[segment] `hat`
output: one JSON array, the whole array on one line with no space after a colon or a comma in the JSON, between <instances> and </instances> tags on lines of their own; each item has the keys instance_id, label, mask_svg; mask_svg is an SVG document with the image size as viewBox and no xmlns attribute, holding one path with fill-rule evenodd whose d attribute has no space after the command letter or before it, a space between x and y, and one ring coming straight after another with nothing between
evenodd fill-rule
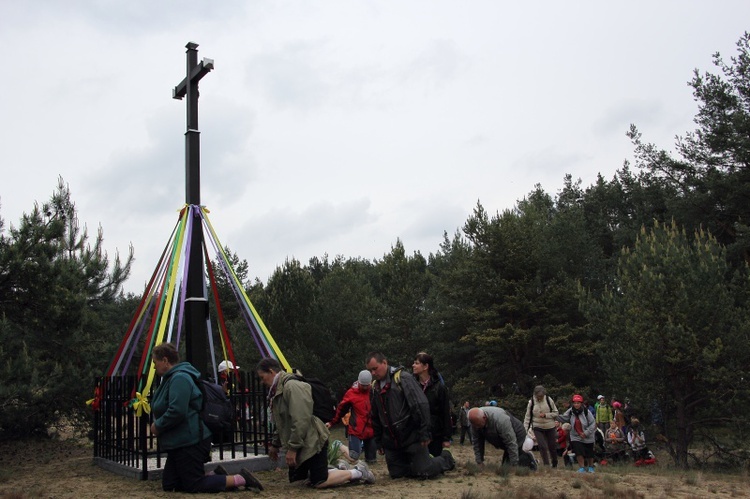
<instances>
[{"instance_id":1,"label":"hat","mask_svg":"<svg viewBox=\"0 0 750 499\"><path fill-rule=\"evenodd\" d=\"M605 398L604 395L600 395L602 394L598 395L597 400L600 400Z\"/></svg>"},{"instance_id":2,"label":"hat","mask_svg":"<svg viewBox=\"0 0 750 499\"><path fill-rule=\"evenodd\" d=\"M574 402L583 402L584 400L582 396L578 394L574 394L576 395L573 395L572 400Z\"/></svg>"},{"instance_id":3,"label":"hat","mask_svg":"<svg viewBox=\"0 0 750 499\"><path fill-rule=\"evenodd\" d=\"M358 381L359 385L364 386L370 385L372 381L372 377L371 373L367 370L363 370L359 373L358 377Z\"/></svg>"},{"instance_id":4,"label":"hat","mask_svg":"<svg viewBox=\"0 0 750 499\"><path fill-rule=\"evenodd\" d=\"M621 408L621 403L617 401L616 401L612 404L613 408L617 409Z\"/></svg>"},{"instance_id":5,"label":"hat","mask_svg":"<svg viewBox=\"0 0 750 499\"><path fill-rule=\"evenodd\" d=\"M240 365L235 367L231 361L221 361L218 367L218 371L221 372L227 371L229 369L234 370L236 367L236 369L240 369Z\"/></svg>"}]
</instances>

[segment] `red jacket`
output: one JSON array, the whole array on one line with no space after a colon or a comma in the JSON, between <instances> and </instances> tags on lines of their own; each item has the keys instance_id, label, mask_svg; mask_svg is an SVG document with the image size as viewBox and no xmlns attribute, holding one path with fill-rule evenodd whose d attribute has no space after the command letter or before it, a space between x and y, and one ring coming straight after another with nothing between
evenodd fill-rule
<instances>
[{"instance_id":1,"label":"red jacket","mask_svg":"<svg viewBox=\"0 0 750 499\"><path fill-rule=\"evenodd\" d=\"M564 450L567 446L567 433L562 427L558 427L560 428L557 428L557 436L558 448Z\"/></svg>"},{"instance_id":2,"label":"red jacket","mask_svg":"<svg viewBox=\"0 0 750 499\"><path fill-rule=\"evenodd\" d=\"M374 437L374 432L371 420L371 413L370 390L360 391L357 381L347 391L338 406L334 417L330 422L331 427L339 422L344 415L351 410L351 415L349 420L348 433L363 440L367 440Z\"/></svg>"}]
</instances>

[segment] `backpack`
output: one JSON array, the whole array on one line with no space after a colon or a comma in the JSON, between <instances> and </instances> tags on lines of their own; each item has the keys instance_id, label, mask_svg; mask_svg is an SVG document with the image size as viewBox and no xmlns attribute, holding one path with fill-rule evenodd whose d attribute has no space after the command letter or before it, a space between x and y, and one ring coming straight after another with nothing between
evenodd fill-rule
<instances>
[{"instance_id":1,"label":"backpack","mask_svg":"<svg viewBox=\"0 0 750 499\"><path fill-rule=\"evenodd\" d=\"M310 386L313 400L313 415L321 419L324 423L330 421L334 418L336 411L336 402L327 386L320 380L316 378L306 378L300 375L295 374L295 379L302 382L306 383Z\"/></svg>"},{"instance_id":2,"label":"backpack","mask_svg":"<svg viewBox=\"0 0 750 499\"><path fill-rule=\"evenodd\" d=\"M200 412L200 416L203 422L209 429L214 437L218 438L222 434L226 434L231 433L234 419L234 408L230 400L227 396L222 386L204 379L198 379L192 377L201 392L203 399ZM201 438L203 436L201 426Z\"/></svg>"},{"instance_id":3,"label":"backpack","mask_svg":"<svg viewBox=\"0 0 750 499\"><path fill-rule=\"evenodd\" d=\"M536 402L536 397L532 396L530 400L529 408L527 412L528 412L530 418L529 421L529 428L530 430L533 424L533 407ZM555 407L549 395L545 395L548 406L551 411ZM506 411L507 413L507 408Z\"/></svg>"}]
</instances>

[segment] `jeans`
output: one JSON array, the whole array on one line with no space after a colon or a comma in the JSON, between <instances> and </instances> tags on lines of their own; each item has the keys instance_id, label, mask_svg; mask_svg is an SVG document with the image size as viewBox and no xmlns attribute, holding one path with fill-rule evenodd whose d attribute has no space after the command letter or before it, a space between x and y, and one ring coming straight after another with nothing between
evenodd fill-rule
<instances>
[{"instance_id":1,"label":"jeans","mask_svg":"<svg viewBox=\"0 0 750 499\"><path fill-rule=\"evenodd\" d=\"M359 459L361 454L364 453L366 462L369 463L374 463L377 459L377 448L374 438L363 440L350 434L349 433L348 440L349 454L351 458L355 460Z\"/></svg>"}]
</instances>

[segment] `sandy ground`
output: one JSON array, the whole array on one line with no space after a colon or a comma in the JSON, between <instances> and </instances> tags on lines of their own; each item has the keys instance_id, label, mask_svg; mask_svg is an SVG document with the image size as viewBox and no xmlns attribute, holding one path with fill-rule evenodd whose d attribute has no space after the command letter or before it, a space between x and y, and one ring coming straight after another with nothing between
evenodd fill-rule
<instances>
[{"instance_id":1,"label":"sandy ground","mask_svg":"<svg viewBox=\"0 0 750 499\"><path fill-rule=\"evenodd\" d=\"M747 476L706 474L697 472L682 472L669 469L663 460L651 467L615 466L599 467L594 474L577 474L571 468L543 469L535 473L510 471L495 466L502 453L491 448L487 453L488 465L479 471L473 464L473 453L468 445L454 445L453 452L458 464L457 469L433 480L389 479L382 455L372 468L377 480L374 485L352 484L327 490L313 490L288 483L285 469L255 474L265 486L265 492L237 491L217 494L210 497L229 497L310 498L315 497L338 498L358 497L419 498L577 498L613 497L618 498L697 498L750 497L750 481ZM69 441L33 441L0 443L0 498L173 498L194 496L162 492L159 481L140 481L126 478L101 469L93 464L91 447Z\"/></svg>"}]
</instances>

